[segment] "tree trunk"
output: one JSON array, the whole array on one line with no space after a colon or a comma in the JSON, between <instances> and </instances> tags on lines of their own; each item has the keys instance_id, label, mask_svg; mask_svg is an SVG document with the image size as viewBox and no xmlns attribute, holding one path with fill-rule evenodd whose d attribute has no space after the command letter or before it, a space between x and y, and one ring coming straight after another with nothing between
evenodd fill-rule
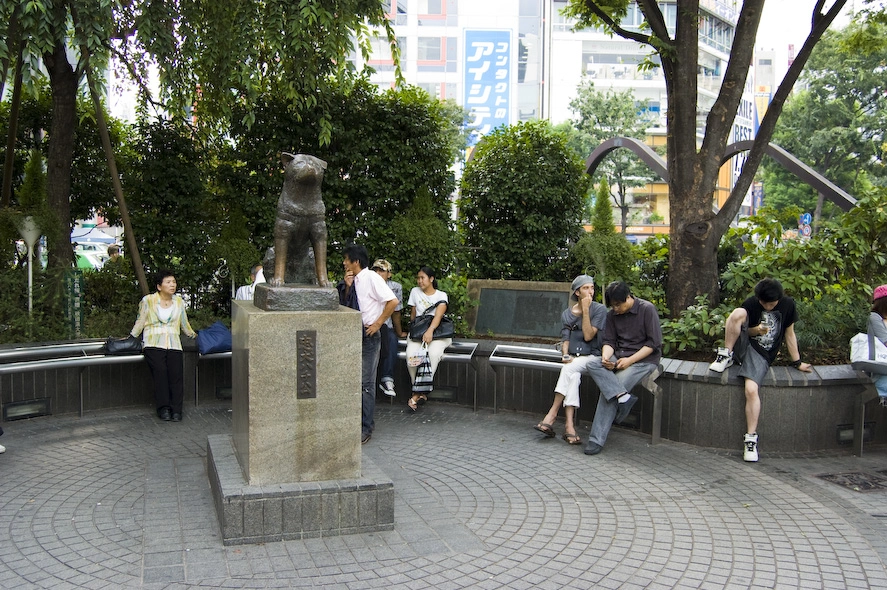
<instances>
[{"instance_id":1,"label":"tree trunk","mask_svg":"<svg viewBox=\"0 0 887 590\"><path fill-rule=\"evenodd\" d=\"M72 227L70 208L71 174L73 156L76 109L77 75L68 60L64 41L58 41L51 53L44 54L43 58L48 70L52 95L52 117L48 145L46 188L49 208L56 214L58 231L48 233L48 269L71 269L73 254L70 238Z\"/></svg>"}]
</instances>

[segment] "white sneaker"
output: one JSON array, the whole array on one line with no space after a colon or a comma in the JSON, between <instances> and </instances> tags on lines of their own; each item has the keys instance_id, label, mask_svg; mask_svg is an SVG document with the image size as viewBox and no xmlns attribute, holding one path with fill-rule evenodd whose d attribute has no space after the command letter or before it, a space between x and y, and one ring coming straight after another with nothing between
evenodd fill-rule
<instances>
[{"instance_id":1,"label":"white sneaker","mask_svg":"<svg viewBox=\"0 0 887 590\"><path fill-rule=\"evenodd\" d=\"M743 459L747 462L758 462L758 452L757 448L758 434L750 434L746 433L744 437L744 448Z\"/></svg>"},{"instance_id":2,"label":"white sneaker","mask_svg":"<svg viewBox=\"0 0 887 590\"><path fill-rule=\"evenodd\" d=\"M718 348L718 354L716 360L709 365L709 370L721 373L729 367L733 365L733 352L726 348Z\"/></svg>"},{"instance_id":3,"label":"white sneaker","mask_svg":"<svg viewBox=\"0 0 887 590\"><path fill-rule=\"evenodd\" d=\"M0 454L4 453L6 450L6 448L2 445L0 445Z\"/></svg>"},{"instance_id":4,"label":"white sneaker","mask_svg":"<svg viewBox=\"0 0 887 590\"><path fill-rule=\"evenodd\" d=\"M391 397L395 397L396 395L395 389L392 381L385 381L380 383L379 387L382 392L386 395Z\"/></svg>"}]
</instances>

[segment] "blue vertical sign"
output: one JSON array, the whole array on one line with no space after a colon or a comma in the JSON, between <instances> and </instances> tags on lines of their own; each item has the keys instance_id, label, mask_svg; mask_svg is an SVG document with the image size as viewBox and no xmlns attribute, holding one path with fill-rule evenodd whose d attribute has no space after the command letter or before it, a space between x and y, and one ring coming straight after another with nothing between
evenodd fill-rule
<instances>
[{"instance_id":1,"label":"blue vertical sign","mask_svg":"<svg viewBox=\"0 0 887 590\"><path fill-rule=\"evenodd\" d=\"M471 123L476 129L476 134L485 135L496 127L510 122L511 31L506 30L470 30L465 32L464 97L464 107L471 112Z\"/></svg>"}]
</instances>

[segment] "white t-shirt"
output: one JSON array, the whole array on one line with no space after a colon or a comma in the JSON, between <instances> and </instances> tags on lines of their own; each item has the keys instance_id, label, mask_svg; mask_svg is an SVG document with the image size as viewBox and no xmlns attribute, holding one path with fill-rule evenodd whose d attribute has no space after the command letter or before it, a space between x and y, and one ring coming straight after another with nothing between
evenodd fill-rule
<instances>
[{"instance_id":1,"label":"white t-shirt","mask_svg":"<svg viewBox=\"0 0 887 590\"><path fill-rule=\"evenodd\" d=\"M417 316L424 314L426 310L436 303L440 301L448 302L448 297L445 292L438 290L429 295L425 293L418 287L411 288L408 305L415 308Z\"/></svg>"},{"instance_id":2,"label":"white t-shirt","mask_svg":"<svg viewBox=\"0 0 887 590\"><path fill-rule=\"evenodd\" d=\"M355 276L354 285L356 292L364 326L368 326L374 323L382 313L387 302L397 298L380 275L374 271L364 268Z\"/></svg>"}]
</instances>

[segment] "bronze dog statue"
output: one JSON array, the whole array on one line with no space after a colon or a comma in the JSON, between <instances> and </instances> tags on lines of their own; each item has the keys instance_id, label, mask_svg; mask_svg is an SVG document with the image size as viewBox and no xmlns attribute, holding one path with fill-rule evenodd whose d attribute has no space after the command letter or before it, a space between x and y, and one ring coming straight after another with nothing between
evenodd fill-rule
<instances>
[{"instance_id":1,"label":"bronze dog statue","mask_svg":"<svg viewBox=\"0 0 887 590\"><path fill-rule=\"evenodd\" d=\"M281 153L281 159L284 165L285 178L277 208L277 215L274 228L274 255L273 276L269 282L270 286L281 286L286 282L288 267L288 257L292 259L291 266L310 259L309 245L313 250L314 274L317 286L331 287L328 277L326 257L327 251L327 231L325 221L325 207L321 197L321 186L327 163L317 157L305 154Z\"/></svg>"}]
</instances>

